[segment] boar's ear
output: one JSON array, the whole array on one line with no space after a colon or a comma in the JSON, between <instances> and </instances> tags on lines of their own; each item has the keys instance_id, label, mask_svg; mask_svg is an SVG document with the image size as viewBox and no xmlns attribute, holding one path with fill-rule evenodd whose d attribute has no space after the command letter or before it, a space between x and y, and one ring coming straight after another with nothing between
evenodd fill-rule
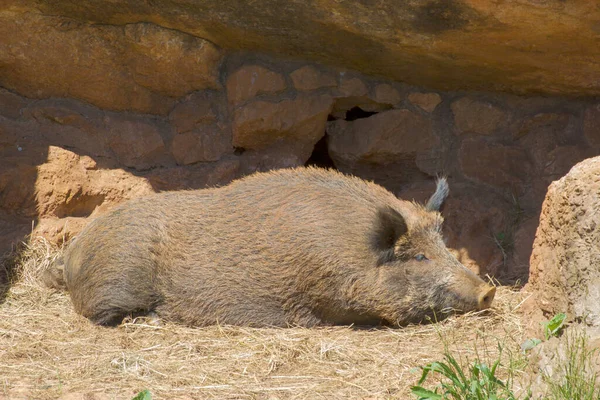
<instances>
[{"instance_id":1,"label":"boar's ear","mask_svg":"<svg viewBox=\"0 0 600 400\"><path fill-rule=\"evenodd\" d=\"M438 178L437 183L436 191L435 192L428 201L426 205L426 210L431 211L439 211L449 192L449 188L446 177Z\"/></svg>"},{"instance_id":2,"label":"boar's ear","mask_svg":"<svg viewBox=\"0 0 600 400\"><path fill-rule=\"evenodd\" d=\"M379 265L394 259L394 247L397 240L408 232L408 228L405 219L398 211L390 207L382 207L378 209L375 221L372 239L372 244L375 250L380 252Z\"/></svg>"}]
</instances>

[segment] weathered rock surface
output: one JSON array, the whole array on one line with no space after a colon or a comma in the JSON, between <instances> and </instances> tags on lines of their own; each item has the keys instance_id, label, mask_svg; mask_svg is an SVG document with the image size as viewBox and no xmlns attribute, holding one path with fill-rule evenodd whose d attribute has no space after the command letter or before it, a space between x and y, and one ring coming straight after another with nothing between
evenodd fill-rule
<instances>
[{"instance_id":1,"label":"weathered rock surface","mask_svg":"<svg viewBox=\"0 0 600 400\"><path fill-rule=\"evenodd\" d=\"M512 264L510 273L512 278L522 283L526 282L529 273L530 259L537 229L539 222L539 215L525 216L523 221L518 221L521 223L512 231L513 246L512 250ZM512 207L513 212L523 213L523 210L516 209ZM519 218L524 218L520 215L515 216Z\"/></svg>"},{"instance_id":2,"label":"weathered rock surface","mask_svg":"<svg viewBox=\"0 0 600 400\"><path fill-rule=\"evenodd\" d=\"M232 149L230 137L231 135L224 129L215 124L184 133L175 135L172 142L172 152L175 159L179 165L188 165L203 162L217 161L227 152Z\"/></svg>"},{"instance_id":3,"label":"weathered rock surface","mask_svg":"<svg viewBox=\"0 0 600 400\"><path fill-rule=\"evenodd\" d=\"M173 109L169 115L169 120L177 133L185 133L207 124L215 123L223 119L225 113L226 114L224 101L218 92L205 91L201 92L195 92L187 96L178 104Z\"/></svg>"},{"instance_id":4,"label":"weathered rock surface","mask_svg":"<svg viewBox=\"0 0 600 400\"><path fill-rule=\"evenodd\" d=\"M296 89L304 91L308 91L318 89L325 87L333 87L337 86L337 79L331 74L322 72L312 66L304 66L290 73L290 76Z\"/></svg>"},{"instance_id":5,"label":"weathered rock surface","mask_svg":"<svg viewBox=\"0 0 600 400\"><path fill-rule=\"evenodd\" d=\"M467 134L490 135L507 125L508 122L506 112L491 104L471 99L465 97L453 102L451 106L454 117L455 125L459 134Z\"/></svg>"},{"instance_id":6,"label":"weathered rock surface","mask_svg":"<svg viewBox=\"0 0 600 400\"><path fill-rule=\"evenodd\" d=\"M61 17L60 13L47 16L40 14L21 2L16 2L14 7L3 8L0 14L0 66L0 86L32 98L69 97L83 100L102 108L116 110L128 110L156 114L166 114L174 104L174 99L191 91L212 88L219 88L218 71L222 56L221 51L210 42L186 33L150 23L132 22L122 26L98 24L89 21Z\"/></svg>"},{"instance_id":7,"label":"weathered rock surface","mask_svg":"<svg viewBox=\"0 0 600 400\"><path fill-rule=\"evenodd\" d=\"M252 65L250 66L245 66L236 71L229 76L226 86L227 90L227 96L231 105L236 105L260 94L271 94L283 91L286 87L285 81L282 75L278 73L261 66Z\"/></svg>"},{"instance_id":8,"label":"weathered rock surface","mask_svg":"<svg viewBox=\"0 0 600 400\"><path fill-rule=\"evenodd\" d=\"M357 74L342 70L339 74L339 84L337 88L333 93L335 100L331 114L334 119L347 119L352 120L365 117L364 115L350 116L347 113L357 109L357 108L368 113L375 113L391 109L397 96L399 102L401 99L400 95L392 85L380 84L373 88L372 85L368 85L363 78ZM383 85L383 90L380 89Z\"/></svg>"},{"instance_id":9,"label":"weathered rock surface","mask_svg":"<svg viewBox=\"0 0 600 400\"><path fill-rule=\"evenodd\" d=\"M108 147L116 155L117 161L125 166L141 170L147 169L160 165L158 160L165 152L165 145L163 140L156 125L151 123L143 118L118 116L117 119L107 115L104 120L105 124L110 127L108 133Z\"/></svg>"},{"instance_id":10,"label":"weathered rock surface","mask_svg":"<svg viewBox=\"0 0 600 400\"><path fill-rule=\"evenodd\" d=\"M600 104L596 104L587 108L585 112L584 121L584 134L589 144L595 148L593 149L600 149Z\"/></svg>"},{"instance_id":11,"label":"weathered rock surface","mask_svg":"<svg viewBox=\"0 0 600 400\"><path fill-rule=\"evenodd\" d=\"M378 84L374 89L373 100L378 103L391 105L395 105L399 103L402 99L402 97L398 91L392 85L388 84Z\"/></svg>"},{"instance_id":12,"label":"weathered rock surface","mask_svg":"<svg viewBox=\"0 0 600 400\"><path fill-rule=\"evenodd\" d=\"M319 96L299 95L294 99L286 99L276 102L257 100L235 110L232 129L233 133L233 146L241 148L255 150L265 149L274 144L281 143L293 144L307 160L316 142L324 135L327 118L332 108L333 100L330 96Z\"/></svg>"},{"instance_id":13,"label":"weathered rock surface","mask_svg":"<svg viewBox=\"0 0 600 400\"><path fill-rule=\"evenodd\" d=\"M548 154L560 145L569 144L571 131L569 128L570 115L563 113L559 114L553 113L540 113L524 120L519 126L513 135L523 147L531 148L532 161L539 170L544 169L548 164Z\"/></svg>"},{"instance_id":14,"label":"weathered rock surface","mask_svg":"<svg viewBox=\"0 0 600 400\"><path fill-rule=\"evenodd\" d=\"M426 111L430 113L434 111L439 104L440 104L442 100L439 94L435 93L422 93L417 92L411 93L408 97L409 101L415 105Z\"/></svg>"},{"instance_id":15,"label":"weathered rock surface","mask_svg":"<svg viewBox=\"0 0 600 400\"><path fill-rule=\"evenodd\" d=\"M426 157L440 143L439 138L433 133L431 121L423 116L406 109L385 111L374 115L368 118L363 118L352 121L339 120L328 123L327 133L328 137L329 154L338 170L374 180L383 185L396 189L398 182L422 178L426 175L419 170L419 160Z\"/></svg>"},{"instance_id":16,"label":"weathered rock surface","mask_svg":"<svg viewBox=\"0 0 600 400\"><path fill-rule=\"evenodd\" d=\"M528 290L534 293L536 305L548 315L566 311L570 318L582 321L593 326L600 326L600 258L600 204L600 156L580 162L564 177L550 185L543 206L532 252Z\"/></svg>"},{"instance_id":17,"label":"weathered rock surface","mask_svg":"<svg viewBox=\"0 0 600 400\"><path fill-rule=\"evenodd\" d=\"M486 138L478 137L465 138L459 150L459 159L462 170L465 175L473 180L493 186L499 187L517 194L522 194L524 190L524 186L531 177L531 175L523 172L532 170L532 164L526 151L516 147L488 141Z\"/></svg>"},{"instance_id":18,"label":"weathered rock surface","mask_svg":"<svg viewBox=\"0 0 600 400\"><path fill-rule=\"evenodd\" d=\"M345 162L360 161L384 164L393 162L399 159L413 156L418 152L427 150L439 144L438 138L432 133L432 126L429 120L422 116L405 109L401 110L392 110L379 113L368 118L363 118L350 122L342 120L329 123L328 129L330 154L335 161Z\"/></svg>"},{"instance_id":19,"label":"weathered rock surface","mask_svg":"<svg viewBox=\"0 0 600 400\"><path fill-rule=\"evenodd\" d=\"M150 194L154 192L153 188L146 180L119 169L108 170L104 169L98 169L96 164L89 156L80 156L70 151L59 147L49 146L46 162L38 167L34 190L35 202L38 214L45 216L50 220L70 217L60 224L52 223L38 227L39 231L54 239L59 239L63 234L67 239L72 235L77 233L84 225L80 219L92 216L107 210L125 200ZM73 218L79 219L74 222Z\"/></svg>"},{"instance_id":20,"label":"weathered rock surface","mask_svg":"<svg viewBox=\"0 0 600 400\"><path fill-rule=\"evenodd\" d=\"M227 106L224 97L219 92L207 91L193 93L185 97L169 114L169 120L175 132L171 144L171 152L178 165L187 165L204 162L218 161L222 156L233 152L231 133L231 128L228 118Z\"/></svg>"},{"instance_id":21,"label":"weathered rock surface","mask_svg":"<svg viewBox=\"0 0 600 400\"><path fill-rule=\"evenodd\" d=\"M338 89L342 97L360 97L368 95L368 88L366 84L359 78L351 76L343 72L340 77L340 81Z\"/></svg>"},{"instance_id":22,"label":"weathered rock surface","mask_svg":"<svg viewBox=\"0 0 600 400\"><path fill-rule=\"evenodd\" d=\"M103 107L117 108L133 106L136 110L163 109L164 96L214 85L208 74L199 73L196 60L218 59L206 40L222 48L264 52L311 59L392 79L439 89L509 90L518 93L585 95L600 95L600 63L600 48L597 44L600 14L595 2L580 0L560 2L550 0L497 2L492 0L341 2L330 0L314 2L290 2L286 0L271 0L233 5L223 1L183 1L163 0L147 2L98 0L41 2L33 0L6 0L0 16L0 35L3 39L1 85L31 96L64 96L81 98ZM139 25L151 25L158 31L140 32ZM138 97L130 96L134 89L145 94ZM64 82L79 81L73 86ZM140 36L143 41L131 43Z\"/></svg>"}]
</instances>

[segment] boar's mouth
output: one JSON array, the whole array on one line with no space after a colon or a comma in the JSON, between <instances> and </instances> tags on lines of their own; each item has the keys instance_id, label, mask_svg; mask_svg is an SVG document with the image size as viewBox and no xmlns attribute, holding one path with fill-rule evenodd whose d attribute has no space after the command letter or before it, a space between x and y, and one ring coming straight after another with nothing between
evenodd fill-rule
<instances>
[{"instance_id":1,"label":"boar's mouth","mask_svg":"<svg viewBox=\"0 0 600 400\"><path fill-rule=\"evenodd\" d=\"M434 301L435 305L433 309L434 311L446 317L453 314L461 314L473 311L477 311L481 310L479 299L460 295L460 294L447 288L444 290L437 291Z\"/></svg>"},{"instance_id":2,"label":"boar's mouth","mask_svg":"<svg viewBox=\"0 0 600 400\"><path fill-rule=\"evenodd\" d=\"M478 300L463 296L458 293L449 290L445 287L435 292L430 301L429 306L426 305L420 308L413 309L411 314L401 314L399 319L395 321L386 320L382 321L382 325L389 326L405 326L411 324L424 324L440 322L452 315L463 314L468 312L481 310Z\"/></svg>"}]
</instances>

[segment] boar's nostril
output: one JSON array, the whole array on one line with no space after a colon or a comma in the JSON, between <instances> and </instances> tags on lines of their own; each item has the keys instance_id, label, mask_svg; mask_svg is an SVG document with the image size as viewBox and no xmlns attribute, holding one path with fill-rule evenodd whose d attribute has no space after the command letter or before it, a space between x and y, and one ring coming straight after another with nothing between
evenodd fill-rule
<instances>
[{"instance_id":1,"label":"boar's nostril","mask_svg":"<svg viewBox=\"0 0 600 400\"><path fill-rule=\"evenodd\" d=\"M479 310L483 310L489 308L491 305L493 301L495 295L496 289L495 287L488 287L483 290L478 302Z\"/></svg>"}]
</instances>

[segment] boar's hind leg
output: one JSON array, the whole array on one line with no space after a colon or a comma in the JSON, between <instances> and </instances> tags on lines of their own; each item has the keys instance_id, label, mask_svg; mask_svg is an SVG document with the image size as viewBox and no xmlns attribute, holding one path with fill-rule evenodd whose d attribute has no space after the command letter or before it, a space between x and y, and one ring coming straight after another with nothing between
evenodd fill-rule
<instances>
[{"instance_id":1,"label":"boar's hind leg","mask_svg":"<svg viewBox=\"0 0 600 400\"><path fill-rule=\"evenodd\" d=\"M160 301L160 297L153 286L150 276L143 273L149 270L142 268L125 268L122 273L112 277L100 276L90 276L79 286L77 290L71 293L76 310L81 314L99 325L117 325L121 323L124 317L144 315L154 310Z\"/></svg>"}]
</instances>

